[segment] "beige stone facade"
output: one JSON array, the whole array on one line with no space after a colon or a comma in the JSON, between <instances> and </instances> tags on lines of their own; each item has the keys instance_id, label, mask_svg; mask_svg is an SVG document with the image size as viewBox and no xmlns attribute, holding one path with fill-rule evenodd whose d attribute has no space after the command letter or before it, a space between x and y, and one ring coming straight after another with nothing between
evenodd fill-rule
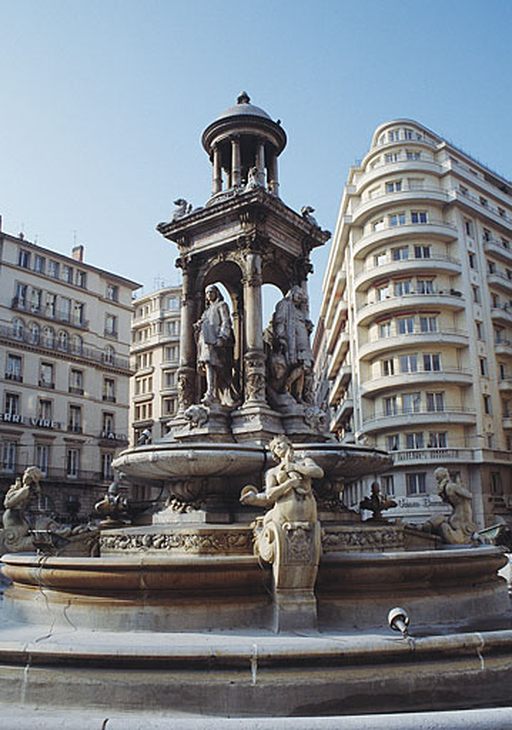
<instances>
[{"instance_id":1,"label":"beige stone facade","mask_svg":"<svg viewBox=\"0 0 512 730\"><path fill-rule=\"evenodd\" d=\"M512 495L512 185L423 126L410 120L397 120L378 126L366 157L349 172L324 282L324 295L316 344L320 399L327 400L332 412L332 429L342 438L386 449L394 455L394 469L381 478L383 487L400 505L386 516L402 515L419 522L438 507L429 495L434 491L433 469L446 464L454 478L460 478L472 490L474 511L480 525L492 523L498 514L506 514ZM354 505L369 490L366 483L348 488L345 501Z\"/></svg>"},{"instance_id":2,"label":"beige stone facade","mask_svg":"<svg viewBox=\"0 0 512 730\"><path fill-rule=\"evenodd\" d=\"M64 515L80 502L80 514L88 513L112 477L111 462L116 453L128 443L129 341L132 292L139 284L83 262L83 247L76 247L71 258L17 237L0 232L0 458L0 483L3 491L29 465L37 465L44 474L44 492L51 508Z\"/></svg>"},{"instance_id":3,"label":"beige stone facade","mask_svg":"<svg viewBox=\"0 0 512 730\"><path fill-rule=\"evenodd\" d=\"M130 438L132 443L136 443L143 433L149 431L153 440L160 438L168 432L168 422L177 412L177 370L179 362L181 287L166 287L136 299L132 323L132 334L131 355L134 374L131 380L130 417Z\"/></svg>"}]
</instances>

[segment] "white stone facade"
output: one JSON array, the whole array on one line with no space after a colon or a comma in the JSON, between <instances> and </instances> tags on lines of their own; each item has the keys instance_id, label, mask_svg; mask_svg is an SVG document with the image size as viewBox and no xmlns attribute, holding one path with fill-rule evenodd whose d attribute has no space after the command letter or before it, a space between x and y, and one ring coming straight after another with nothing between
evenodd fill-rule
<instances>
[{"instance_id":1,"label":"white stone facade","mask_svg":"<svg viewBox=\"0 0 512 730\"><path fill-rule=\"evenodd\" d=\"M167 423L177 412L177 371L179 359L181 287L166 287L137 299L135 303L132 326L131 362L134 373L131 382L130 438L132 443L136 443L144 431L150 431L152 440L160 438L168 432Z\"/></svg>"},{"instance_id":2,"label":"white stone facade","mask_svg":"<svg viewBox=\"0 0 512 730\"><path fill-rule=\"evenodd\" d=\"M83 262L83 247L76 247L71 258L0 231L0 433L1 444L0 481L4 490L28 465L37 464L45 475L43 486L52 508L64 516L78 499L81 505L80 514L87 514L112 477L111 462L116 452L128 443L129 339L133 291L139 284Z\"/></svg>"},{"instance_id":3,"label":"white stone facade","mask_svg":"<svg viewBox=\"0 0 512 730\"><path fill-rule=\"evenodd\" d=\"M506 514L512 491L512 185L417 122L399 119L377 127L369 152L357 167L351 168L344 192L324 282L324 296L316 345L320 397L328 401L332 414L332 429L340 436L391 451L396 459L394 469L381 478L383 488L395 497L399 507L386 513L422 522L436 507L429 495L434 489L433 469L443 464L472 489L475 517L480 525L491 523L499 513ZM347 488L347 503L355 504L369 491L367 483Z\"/></svg>"}]
</instances>

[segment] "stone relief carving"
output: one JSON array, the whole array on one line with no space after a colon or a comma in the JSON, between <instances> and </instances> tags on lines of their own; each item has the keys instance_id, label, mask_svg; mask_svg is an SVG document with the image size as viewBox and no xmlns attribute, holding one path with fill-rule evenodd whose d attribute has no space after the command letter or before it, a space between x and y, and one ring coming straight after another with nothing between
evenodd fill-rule
<instances>
[{"instance_id":1,"label":"stone relief carving","mask_svg":"<svg viewBox=\"0 0 512 730\"><path fill-rule=\"evenodd\" d=\"M177 384L178 402L181 409L185 410L194 403L194 386L192 374L183 370L178 372Z\"/></svg>"},{"instance_id":2,"label":"stone relief carving","mask_svg":"<svg viewBox=\"0 0 512 730\"><path fill-rule=\"evenodd\" d=\"M350 550L379 551L390 548L401 549L404 545L404 532L403 527L390 526L368 529L364 529L359 525L352 527L323 527L321 536L322 550L326 552L332 552Z\"/></svg>"},{"instance_id":3,"label":"stone relief carving","mask_svg":"<svg viewBox=\"0 0 512 730\"><path fill-rule=\"evenodd\" d=\"M439 466L433 473L436 480L437 492L444 502L452 506L452 512L450 516L439 515L427 521L423 526L423 530L439 535L446 544L467 544L472 542L472 538L477 529L473 520L472 507L472 494L462 483L452 481L448 469Z\"/></svg>"},{"instance_id":4,"label":"stone relief carving","mask_svg":"<svg viewBox=\"0 0 512 730\"><path fill-rule=\"evenodd\" d=\"M190 430L204 425L208 422L209 416L209 410L206 406L194 404L185 409L184 417L188 422L188 426Z\"/></svg>"},{"instance_id":5,"label":"stone relief carving","mask_svg":"<svg viewBox=\"0 0 512 730\"><path fill-rule=\"evenodd\" d=\"M234 401L232 372L233 368L233 354L234 338L232 321L229 309L217 286L213 285L207 287L205 294L206 306L202 316L194 325L197 343L197 363L198 371L206 376L206 392L201 401L206 405L217 403L232 406Z\"/></svg>"},{"instance_id":6,"label":"stone relief carving","mask_svg":"<svg viewBox=\"0 0 512 730\"><path fill-rule=\"evenodd\" d=\"M215 531L215 533L203 534L191 531L187 532L181 528L180 532L148 534L123 534L107 535L103 534L100 538L100 544L101 550L114 551L173 551L191 553L215 554L224 553L242 553L249 554L252 550L252 539L249 532L239 533Z\"/></svg>"},{"instance_id":7,"label":"stone relief carving","mask_svg":"<svg viewBox=\"0 0 512 730\"><path fill-rule=\"evenodd\" d=\"M33 550L34 546L29 530L31 529L27 516L27 512L31 501L35 496L40 496L41 492L40 481L44 475L36 466L27 467L22 477L17 477L15 483L11 485L4 499L4 505L5 511L2 517L3 527L3 540L6 550L14 552Z\"/></svg>"}]
</instances>

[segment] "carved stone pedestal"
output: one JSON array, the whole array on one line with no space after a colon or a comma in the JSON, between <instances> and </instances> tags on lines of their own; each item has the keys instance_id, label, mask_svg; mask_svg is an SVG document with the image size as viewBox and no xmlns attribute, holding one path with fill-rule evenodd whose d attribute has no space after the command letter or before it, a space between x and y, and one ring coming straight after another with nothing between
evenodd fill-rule
<instances>
[{"instance_id":1,"label":"carved stone pedestal","mask_svg":"<svg viewBox=\"0 0 512 730\"><path fill-rule=\"evenodd\" d=\"M196 404L190 406L181 414L171 422L172 436L173 440L187 442L233 442L230 426L229 408L215 403L210 405Z\"/></svg>"},{"instance_id":2,"label":"carved stone pedestal","mask_svg":"<svg viewBox=\"0 0 512 730\"><path fill-rule=\"evenodd\" d=\"M242 406L231 414L232 432L237 442L249 441L262 445L266 445L271 438L276 435L283 432L283 426L280 416L266 404L247 402Z\"/></svg>"},{"instance_id":3,"label":"carved stone pedestal","mask_svg":"<svg viewBox=\"0 0 512 730\"><path fill-rule=\"evenodd\" d=\"M275 589L273 597L273 631L276 633L303 630L317 631L317 601L313 590L304 589Z\"/></svg>"}]
</instances>

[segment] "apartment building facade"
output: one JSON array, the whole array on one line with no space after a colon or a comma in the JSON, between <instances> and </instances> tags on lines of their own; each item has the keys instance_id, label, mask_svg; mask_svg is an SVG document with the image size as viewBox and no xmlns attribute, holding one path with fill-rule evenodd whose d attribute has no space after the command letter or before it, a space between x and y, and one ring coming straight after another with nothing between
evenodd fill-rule
<instances>
[{"instance_id":1,"label":"apartment building facade","mask_svg":"<svg viewBox=\"0 0 512 730\"><path fill-rule=\"evenodd\" d=\"M116 452L128 443L129 347L132 292L139 287L137 283L83 262L83 246L76 246L71 258L2 231L0 226L0 437L1 441L0 486L3 492L27 466L37 465L43 473L44 494L50 508L62 515L76 510L80 503L80 514L88 514L112 477L111 463Z\"/></svg>"},{"instance_id":2,"label":"apartment building facade","mask_svg":"<svg viewBox=\"0 0 512 730\"><path fill-rule=\"evenodd\" d=\"M152 293L139 297L135 303L132 324L131 361L134 373L131 380L130 433L132 444L136 443L143 433L150 435L152 440L156 440L166 435L168 431L168 422L175 415L177 408L177 370L179 362L181 287L163 287Z\"/></svg>"},{"instance_id":3,"label":"apartment building facade","mask_svg":"<svg viewBox=\"0 0 512 730\"><path fill-rule=\"evenodd\" d=\"M417 122L399 119L377 127L370 149L360 164L349 171L324 281L324 295L316 344L320 400L330 405L333 429L340 437L386 449L394 455L394 468L380 478L384 490L393 495L399 506L387 514L420 522L442 506L431 495L435 490L434 469L441 465L472 489L475 516L480 525L490 524L500 515L510 514L512 493L512 184ZM369 486L361 482L347 489L347 501L356 505Z\"/></svg>"}]
</instances>

